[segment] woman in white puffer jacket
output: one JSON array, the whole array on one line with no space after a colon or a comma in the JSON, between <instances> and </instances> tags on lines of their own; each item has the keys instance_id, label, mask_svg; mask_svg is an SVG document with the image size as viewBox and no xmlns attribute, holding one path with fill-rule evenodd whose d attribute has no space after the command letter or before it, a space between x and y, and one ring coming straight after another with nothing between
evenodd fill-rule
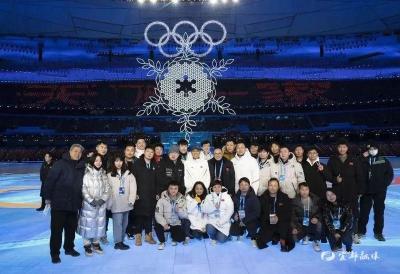
<instances>
[{"instance_id":1,"label":"woman in white puffer jacket","mask_svg":"<svg viewBox=\"0 0 400 274\"><path fill-rule=\"evenodd\" d=\"M110 187L106 173L102 168L102 156L96 154L90 158L90 159L84 175L82 189L83 201L78 224L77 233L82 236L86 255L89 256L93 255L93 251L99 254L104 253L100 246L99 239L105 235L106 231L106 219L105 221L106 213L106 202L110 195Z\"/></svg>"},{"instance_id":2,"label":"woman in white puffer jacket","mask_svg":"<svg viewBox=\"0 0 400 274\"><path fill-rule=\"evenodd\" d=\"M206 230L211 240L211 244L216 244L217 241L221 243L225 242L229 238L229 234L231 223L231 218L234 212L234 205L232 200L226 189L222 185L222 181L215 181L211 193L207 195L204 201L201 206L202 212L207 213L207 221Z\"/></svg>"}]
</instances>

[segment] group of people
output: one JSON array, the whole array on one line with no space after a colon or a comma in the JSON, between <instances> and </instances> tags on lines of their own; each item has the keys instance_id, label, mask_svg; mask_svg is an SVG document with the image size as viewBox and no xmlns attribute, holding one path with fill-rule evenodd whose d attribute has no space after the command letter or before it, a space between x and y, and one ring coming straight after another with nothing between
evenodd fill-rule
<instances>
[{"instance_id":1,"label":"group of people","mask_svg":"<svg viewBox=\"0 0 400 274\"><path fill-rule=\"evenodd\" d=\"M148 145L142 136L133 143L126 144L123 152L109 155L107 144L99 141L95 151L82 158L83 147L75 143L60 160L56 161L47 153L40 173L42 205L38 210L43 210L46 205L51 206L51 223L50 252L53 263L59 263L63 231L65 255L80 256L74 248L75 231L82 236L86 255L103 254L102 244L108 244L107 233L109 218L112 218L114 249L127 250L130 246L124 243L125 238L134 239L136 246L141 246L144 239L149 244L158 244L153 237L153 227L159 242L158 249L164 250L169 233L172 246L181 242L186 245L193 239L210 238L211 244L223 243L231 239L239 240L245 236L251 239L252 245L260 249L268 247L268 243L280 244L281 251L288 252L294 248L297 241L307 245L310 241L315 251L321 251L320 242L328 242L333 252L341 250L343 244L347 252L365 236L370 210L374 209L374 235L377 240L384 241L383 231L386 190L393 179L393 170L389 161L379 154L378 145L370 143L360 157L349 154L347 141L341 139L337 143L337 153L330 157L326 165L320 162L317 147L311 147L306 154L303 145L296 146L292 153L287 146L273 142L269 146L254 144L247 148L245 142L230 139L221 147L215 147L211 152L211 142L205 141L189 150L188 142L183 139L171 146L165 156L163 144Z\"/></svg>"}]
</instances>

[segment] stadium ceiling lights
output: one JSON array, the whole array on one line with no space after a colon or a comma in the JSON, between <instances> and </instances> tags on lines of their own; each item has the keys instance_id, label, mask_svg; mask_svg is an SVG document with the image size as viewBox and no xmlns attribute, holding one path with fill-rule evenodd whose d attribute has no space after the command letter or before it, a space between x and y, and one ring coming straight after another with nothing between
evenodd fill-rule
<instances>
[{"instance_id":1,"label":"stadium ceiling lights","mask_svg":"<svg viewBox=\"0 0 400 274\"><path fill-rule=\"evenodd\" d=\"M126 2L135 2L135 1L140 4L151 3L151 4L162 3L167 3L178 4L179 2L188 3L209 3L212 5L220 4L237 3L240 1L238 0L129 0Z\"/></svg>"}]
</instances>

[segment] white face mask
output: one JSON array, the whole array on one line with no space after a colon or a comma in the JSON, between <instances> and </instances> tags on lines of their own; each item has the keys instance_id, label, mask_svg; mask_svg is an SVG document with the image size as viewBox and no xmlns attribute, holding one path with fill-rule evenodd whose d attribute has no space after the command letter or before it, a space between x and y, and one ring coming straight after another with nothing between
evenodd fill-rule
<instances>
[{"instance_id":1,"label":"white face mask","mask_svg":"<svg viewBox=\"0 0 400 274\"><path fill-rule=\"evenodd\" d=\"M378 153L378 149L371 149L370 148L369 153L371 156L376 156Z\"/></svg>"}]
</instances>

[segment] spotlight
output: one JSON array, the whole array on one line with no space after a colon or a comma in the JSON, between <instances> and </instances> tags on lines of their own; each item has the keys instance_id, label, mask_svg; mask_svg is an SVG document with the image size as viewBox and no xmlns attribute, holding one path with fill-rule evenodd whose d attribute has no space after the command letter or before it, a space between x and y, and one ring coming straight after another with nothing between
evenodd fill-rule
<instances>
[{"instance_id":1,"label":"spotlight","mask_svg":"<svg viewBox=\"0 0 400 274\"><path fill-rule=\"evenodd\" d=\"M215 4L219 1L217 0L210 0L210 4L214 5Z\"/></svg>"},{"instance_id":2,"label":"spotlight","mask_svg":"<svg viewBox=\"0 0 400 274\"><path fill-rule=\"evenodd\" d=\"M174 4L178 4L179 0L172 0L170 1Z\"/></svg>"},{"instance_id":3,"label":"spotlight","mask_svg":"<svg viewBox=\"0 0 400 274\"><path fill-rule=\"evenodd\" d=\"M157 0L151 0L149 1L153 4L156 4L157 2Z\"/></svg>"},{"instance_id":4,"label":"spotlight","mask_svg":"<svg viewBox=\"0 0 400 274\"><path fill-rule=\"evenodd\" d=\"M233 3L238 3L240 1L238 0L232 0Z\"/></svg>"},{"instance_id":5,"label":"spotlight","mask_svg":"<svg viewBox=\"0 0 400 274\"><path fill-rule=\"evenodd\" d=\"M140 4L142 4L146 1L144 0L138 0L139 5Z\"/></svg>"},{"instance_id":6,"label":"spotlight","mask_svg":"<svg viewBox=\"0 0 400 274\"><path fill-rule=\"evenodd\" d=\"M221 0L222 3L225 4L227 3L227 0Z\"/></svg>"}]
</instances>

